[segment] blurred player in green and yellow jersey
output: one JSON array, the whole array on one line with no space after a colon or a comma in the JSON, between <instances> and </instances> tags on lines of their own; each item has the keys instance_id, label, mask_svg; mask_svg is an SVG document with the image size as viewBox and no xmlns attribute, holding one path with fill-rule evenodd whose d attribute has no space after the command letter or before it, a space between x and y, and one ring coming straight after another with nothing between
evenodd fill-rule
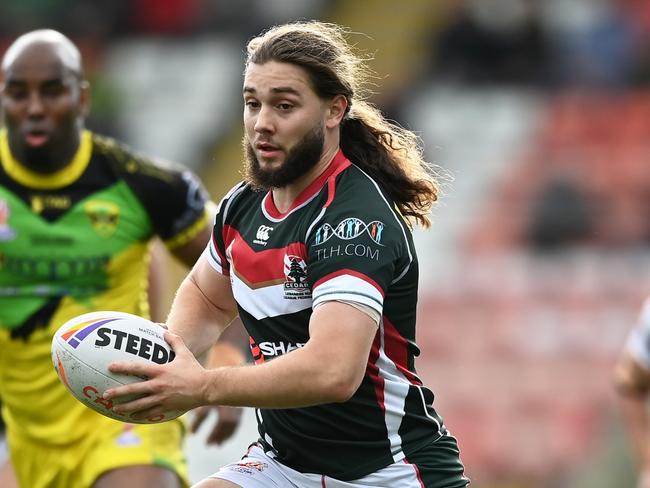
<instances>
[{"instance_id":1,"label":"blurred player in green and yellow jersey","mask_svg":"<svg viewBox=\"0 0 650 488\"><path fill-rule=\"evenodd\" d=\"M174 255L190 267L206 247L211 230L210 199L194 173L182 167L155 161L133 152L113 139L102 137L83 128L91 96L88 83L84 80L80 52L68 38L53 30L37 30L19 37L7 50L2 61L1 99L5 127L0 132L0 389L10 458L20 486L35 488L179 487L187 484L187 471L182 448L183 425L181 420L150 426L124 424L101 416L74 399L59 382L50 360L50 345L54 331L69 318L94 310L118 310L148 317L147 284L150 240L157 235ZM229 343L221 343L222 353L212 354L236 362L244 361L239 349ZM225 415L219 419L231 425L218 427L227 438L239 420Z\"/></svg>"}]
</instances>

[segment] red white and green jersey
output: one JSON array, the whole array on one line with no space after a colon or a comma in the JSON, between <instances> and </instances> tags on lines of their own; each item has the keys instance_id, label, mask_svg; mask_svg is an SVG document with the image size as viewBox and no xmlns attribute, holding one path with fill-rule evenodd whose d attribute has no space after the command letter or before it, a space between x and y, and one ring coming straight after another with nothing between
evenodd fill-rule
<instances>
[{"instance_id":1,"label":"red white and green jersey","mask_svg":"<svg viewBox=\"0 0 650 488\"><path fill-rule=\"evenodd\" d=\"M381 317L361 386L348 402L293 409L262 409L257 411L260 439L266 450L283 463L298 471L319 473L343 480L355 479L398 461L447 433L432 406L434 394L422 384L415 371L414 360L419 353L415 340L418 265L410 230L390 199L378 184L339 152L325 172L301 193L286 213L278 212L270 193L256 191L244 182L233 188L220 203L209 251L209 261L215 270L229 277L242 320L250 336L251 347L256 363L265 362L303 346L309 339L308 325L313 308L324 302L334 300L358 303L375 310Z\"/></svg>"},{"instance_id":2,"label":"red white and green jersey","mask_svg":"<svg viewBox=\"0 0 650 488\"><path fill-rule=\"evenodd\" d=\"M3 415L10 431L44 445L68 445L81 440L110 420L90 410L72 396L57 378L50 356L52 335L64 322L80 314L97 310L117 310L146 316L148 312L147 291L149 240L156 234L172 249L185 243L208 225L207 194L191 172L180 167L166 167L131 152L113 140L84 131L79 149L69 165L56 173L45 175L34 173L14 159L10 151L5 130L0 132L0 397L3 403Z\"/></svg>"}]
</instances>

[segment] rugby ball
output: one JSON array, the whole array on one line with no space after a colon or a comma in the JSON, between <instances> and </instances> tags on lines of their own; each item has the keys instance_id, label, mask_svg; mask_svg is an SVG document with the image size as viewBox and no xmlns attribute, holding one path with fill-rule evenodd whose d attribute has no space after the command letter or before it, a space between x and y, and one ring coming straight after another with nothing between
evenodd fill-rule
<instances>
[{"instance_id":1,"label":"rugby ball","mask_svg":"<svg viewBox=\"0 0 650 488\"><path fill-rule=\"evenodd\" d=\"M75 398L90 408L108 417L125 422L146 424L164 422L182 415L184 411L172 411L146 419L132 419L129 414L121 414L114 411L114 401L102 399L102 394L109 388L144 380L137 376L111 373L107 368L110 363L120 361L150 362L160 364L164 364L173 360L174 354L163 336L164 329L159 325L141 317L127 313L112 311L99 311L84 314L74 318L61 325L53 337L51 351L53 364L59 378ZM133 399L125 397L121 401Z\"/></svg>"}]
</instances>

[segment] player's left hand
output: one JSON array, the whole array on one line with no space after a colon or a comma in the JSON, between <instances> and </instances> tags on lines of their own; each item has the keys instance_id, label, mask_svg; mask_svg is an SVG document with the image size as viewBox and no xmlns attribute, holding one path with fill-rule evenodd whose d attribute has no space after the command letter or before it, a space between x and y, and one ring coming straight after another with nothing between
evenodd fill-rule
<instances>
[{"instance_id":1,"label":"player's left hand","mask_svg":"<svg viewBox=\"0 0 650 488\"><path fill-rule=\"evenodd\" d=\"M207 379L207 373L184 343L181 337L166 330L164 336L176 355L173 361L164 365L128 362L116 362L109 365L109 370L114 373L134 375L148 378L147 380L109 389L102 396L115 402L114 410L119 413L132 413L131 417L135 419L145 418L169 411L178 410L188 411L206 403L203 396ZM120 397L133 394L137 399L120 403Z\"/></svg>"},{"instance_id":2,"label":"player's left hand","mask_svg":"<svg viewBox=\"0 0 650 488\"><path fill-rule=\"evenodd\" d=\"M232 437L240 423L242 413L242 409L237 407L231 407L223 406L213 407L206 406L195 409L193 419L191 425L191 432L196 433L209 415L213 410L217 416L216 421L206 439L206 444L216 444L218 445Z\"/></svg>"}]
</instances>

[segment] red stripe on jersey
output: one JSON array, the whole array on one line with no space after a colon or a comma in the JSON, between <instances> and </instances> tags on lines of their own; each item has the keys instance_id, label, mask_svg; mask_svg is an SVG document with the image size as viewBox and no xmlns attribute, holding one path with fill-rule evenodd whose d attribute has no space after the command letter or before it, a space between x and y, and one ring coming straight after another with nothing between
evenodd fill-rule
<instances>
[{"instance_id":1,"label":"red stripe on jersey","mask_svg":"<svg viewBox=\"0 0 650 488\"><path fill-rule=\"evenodd\" d=\"M221 261L221 265L222 271L225 276L229 276L229 264L226 258L221 252L217 244L215 236L213 231L211 237L213 246L217 253L220 261Z\"/></svg>"},{"instance_id":2,"label":"red stripe on jersey","mask_svg":"<svg viewBox=\"0 0 650 488\"><path fill-rule=\"evenodd\" d=\"M419 377L413 372L408 369L408 341L399 332L386 316L383 316L384 334L384 351L398 369L407 379L412 384L422 386L423 384Z\"/></svg>"},{"instance_id":3,"label":"red stripe on jersey","mask_svg":"<svg viewBox=\"0 0 650 488\"><path fill-rule=\"evenodd\" d=\"M260 364L265 362L265 358L260 349L255 341L252 337L253 336L249 336L249 340L250 348L254 361L255 364Z\"/></svg>"},{"instance_id":4,"label":"red stripe on jersey","mask_svg":"<svg viewBox=\"0 0 650 488\"><path fill-rule=\"evenodd\" d=\"M336 175L352 164L344 155L340 148L324 172L319 176L308 186L304 189L292 203L289 209L285 212L280 212L275 205L271 193L267 194L263 201L264 208L269 215L275 219L281 219L293 210L306 202L322 189L325 184L331 176Z\"/></svg>"},{"instance_id":5,"label":"red stripe on jersey","mask_svg":"<svg viewBox=\"0 0 650 488\"><path fill-rule=\"evenodd\" d=\"M383 413L385 413L385 398L384 394L385 384L384 378L379 373L379 367L376 365L379 358L380 344L380 331L378 330L375 336L370 352L366 370L366 374L374 386L377 402Z\"/></svg>"},{"instance_id":6,"label":"red stripe on jersey","mask_svg":"<svg viewBox=\"0 0 650 488\"><path fill-rule=\"evenodd\" d=\"M313 287L314 290L320 285L339 276L347 275L356 277L365 281L374 287L378 290L382 297L384 297L384 291L377 282L372 279L366 275L354 270L348 269L342 269L335 272L326 275L315 283Z\"/></svg>"},{"instance_id":7,"label":"red stripe on jersey","mask_svg":"<svg viewBox=\"0 0 650 488\"><path fill-rule=\"evenodd\" d=\"M298 242L290 243L285 248L263 249L259 251L253 250L236 229L230 226L224 226L224 234L227 239L226 248L230 248L233 269L239 278L252 288L257 288L261 285L270 285L284 282L286 278L284 267L285 256L297 256L306 261L307 257L305 244Z\"/></svg>"},{"instance_id":8,"label":"red stripe on jersey","mask_svg":"<svg viewBox=\"0 0 650 488\"><path fill-rule=\"evenodd\" d=\"M328 198L324 206L324 207L328 207L334 199L336 187L335 182L337 177L340 173L351 165L350 161L346 159L344 163L339 165L335 170L328 178L327 185L328 183ZM337 155L337 157L342 154L341 150Z\"/></svg>"}]
</instances>

